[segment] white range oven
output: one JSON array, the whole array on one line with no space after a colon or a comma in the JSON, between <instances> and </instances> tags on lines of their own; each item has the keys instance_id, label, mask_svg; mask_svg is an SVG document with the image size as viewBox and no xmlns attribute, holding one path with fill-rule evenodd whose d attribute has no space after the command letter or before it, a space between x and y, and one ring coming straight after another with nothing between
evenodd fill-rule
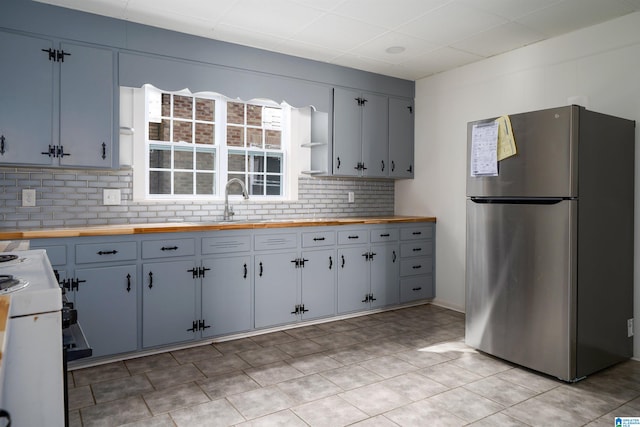
<instances>
[{"instance_id":1,"label":"white range oven","mask_svg":"<svg viewBox=\"0 0 640 427\"><path fill-rule=\"evenodd\" d=\"M65 422L65 381L62 333L62 311L63 305L61 289L44 250L29 250L12 253L0 253L0 295L10 295L10 305L5 334L5 347L1 366L0 409L7 411L13 427L32 426L63 426Z\"/></svg>"}]
</instances>

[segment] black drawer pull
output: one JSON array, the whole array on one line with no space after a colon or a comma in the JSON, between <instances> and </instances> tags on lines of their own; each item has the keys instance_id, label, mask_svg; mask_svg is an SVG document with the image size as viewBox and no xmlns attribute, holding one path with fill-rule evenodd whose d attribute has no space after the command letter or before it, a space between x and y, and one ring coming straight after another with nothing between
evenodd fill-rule
<instances>
[{"instance_id":1,"label":"black drawer pull","mask_svg":"<svg viewBox=\"0 0 640 427\"><path fill-rule=\"evenodd\" d=\"M325 237L317 237L312 239L314 240L312 241L324 241L325 239Z\"/></svg>"},{"instance_id":2,"label":"black drawer pull","mask_svg":"<svg viewBox=\"0 0 640 427\"><path fill-rule=\"evenodd\" d=\"M415 265L411 268L415 269L419 269L423 267L420 265Z\"/></svg>"},{"instance_id":3,"label":"black drawer pull","mask_svg":"<svg viewBox=\"0 0 640 427\"><path fill-rule=\"evenodd\" d=\"M413 248L412 251L417 252L421 251L423 249L420 247L416 247L418 248Z\"/></svg>"},{"instance_id":4,"label":"black drawer pull","mask_svg":"<svg viewBox=\"0 0 640 427\"><path fill-rule=\"evenodd\" d=\"M419 231L415 231L417 232L414 232L411 234L415 235L419 235L423 234Z\"/></svg>"},{"instance_id":5,"label":"black drawer pull","mask_svg":"<svg viewBox=\"0 0 640 427\"><path fill-rule=\"evenodd\" d=\"M259 264L259 276L262 277L263 275L263 264L261 261Z\"/></svg>"},{"instance_id":6,"label":"black drawer pull","mask_svg":"<svg viewBox=\"0 0 640 427\"><path fill-rule=\"evenodd\" d=\"M244 271L243 276L244 279L248 278L247 277L248 271L246 262L243 266Z\"/></svg>"},{"instance_id":7,"label":"black drawer pull","mask_svg":"<svg viewBox=\"0 0 640 427\"><path fill-rule=\"evenodd\" d=\"M110 251L100 251L96 253L99 255L110 255L117 254L118 252L117 250L114 250Z\"/></svg>"},{"instance_id":8,"label":"black drawer pull","mask_svg":"<svg viewBox=\"0 0 640 427\"><path fill-rule=\"evenodd\" d=\"M126 287L127 292L130 292L131 290L131 275L129 274L128 273L126 277L127 279L127 289Z\"/></svg>"},{"instance_id":9,"label":"black drawer pull","mask_svg":"<svg viewBox=\"0 0 640 427\"><path fill-rule=\"evenodd\" d=\"M341 259L342 263L341 264L341 268L344 268L345 266L345 259L344 255L341 255Z\"/></svg>"},{"instance_id":10,"label":"black drawer pull","mask_svg":"<svg viewBox=\"0 0 640 427\"><path fill-rule=\"evenodd\" d=\"M383 233L385 234L380 234L380 237L390 237L390 234L388 233Z\"/></svg>"},{"instance_id":11,"label":"black drawer pull","mask_svg":"<svg viewBox=\"0 0 640 427\"><path fill-rule=\"evenodd\" d=\"M329 268L331 271L333 264L332 256L329 256Z\"/></svg>"},{"instance_id":12,"label":"black drawer pull","mask_svg":"<svg viewBox=\"0 0 640 427\"><path fill-rule=\"evenodd\" d=\"M360 237L357 235L352 235L348 236L348 239L357 239Z\"/></svg>"},{"instance_id":13,"label":"black drawer pull","mask_svg":"<svg viewBox=\"0 0 640 427\"><path fill-rule=\"evenodd\" d=\"M178 250L178 246L172 246L170 247L162 247L161 250L164 251L171 251Z\"/></svg>"},{"instance_id":14,"label":"black drawer pull","mask_svg":"<svg viewBox=\"0 0 640 427\"><path fill-rule=\"evenodd\" d=\"M415 291L419 291L423 288L421 287L416 287L411 290Z\"/></svg>"},{"instance_id":15,"label":"black drawer pull","mask_svg":"<svg viewBox=\"0 0 640 427\"><path fill-rule=\"evenodd\" d=\"M150 290L153 286L153 273L151 272L148 273L149 279L149 283L148 287Z\"/></svg>"}]
</instances>

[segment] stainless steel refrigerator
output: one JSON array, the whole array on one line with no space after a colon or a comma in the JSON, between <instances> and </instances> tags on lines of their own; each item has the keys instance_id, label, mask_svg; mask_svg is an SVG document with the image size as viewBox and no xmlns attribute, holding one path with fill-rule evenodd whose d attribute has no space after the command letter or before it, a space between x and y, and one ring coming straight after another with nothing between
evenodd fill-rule
<instances>
[{"instance_id":1,"label":"stainless steel refrigerator","mask_svg":"<svg viewBox=\"0 0 640 427\"><path fill-rule=\"evenodd\" d=\"M468 123L466 266L466 344L487 353L567 381L574 381L632 356L634 197L634 148L635 122L590 111L578 106L568 106L509 116L518 154L499 161L490 168L477 169L474 160L478 150L475 131L495 120L491 119Z\"/></svg>"}]
</instances>

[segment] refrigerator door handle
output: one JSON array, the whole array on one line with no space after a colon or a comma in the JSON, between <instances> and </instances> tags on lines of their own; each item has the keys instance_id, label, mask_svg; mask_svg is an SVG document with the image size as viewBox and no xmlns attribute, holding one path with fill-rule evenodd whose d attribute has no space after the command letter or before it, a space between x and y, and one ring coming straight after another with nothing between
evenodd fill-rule
<instances>
[{"instance_id":1,"label":"refrigerator door handle","mask_svg":"<svg viewBox=\"0 0 640 427\"><path fill-rule=\"evenodd\" d=\"M573 200L573 198L528 198L524 199L518 198L498 198L476 197L470 197L469 200L475 203L482 204L518 204L541 205L551 205L559 203L565 200Z\"/></svg>"}]
</instances>

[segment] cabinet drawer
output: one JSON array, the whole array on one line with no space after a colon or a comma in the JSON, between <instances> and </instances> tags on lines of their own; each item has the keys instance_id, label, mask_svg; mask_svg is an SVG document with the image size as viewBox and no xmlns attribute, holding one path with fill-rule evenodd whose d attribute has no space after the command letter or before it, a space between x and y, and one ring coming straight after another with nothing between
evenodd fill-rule
<instances>
[{"instance_id":1,"label":"cabinet drawer","mask_svg":"<svg viewBox=\"0 0 640 427\"><path fill-rule=\"evenodd\" d=\"M433 257L416 257L408 259L400 261L400 276L408 276L426 274L432 272L433 262Z\"/></svg>"},{"instance_id":2,"label":"cabinet drawer","mask_svg":"<svg viewBox=\"0 0 640 427\"><path fill-rule=\"evenodd\" d=\"M281 233L283 234L263 235L255 235L255 250L263 250L284 249L297 248L297 233Z\"/></svg>"},{"instance_id":3,"label":"cabinet drawer","mask_svg":"<svg viewBox=\"0 0 640 427\"><path fill-rule=\"evenodd\" d=\"M414 242L402 243L400 247L400 256L403 258L410 257L425 256L429 256L433 255L433 241L416 241Z\"/></svg>"},{"instance_id":4,"label":"cabinet drawer","mask_svg":"<svg viewBox=\"0 0 640 427\"><path fill-rule=\"evenodd\" d=\"M338 232L338 244L342 245L346 244L350 244L367 243L368 241L368 230L346 230Z\"/></svg>"},{"instance_id":5,"label":"cabinet drawer","mask_svg":"<svg viewBox=\"0 0 640 427\"><path fill-rule=\"evenodd\" d=\"M105 262L114 261L135 260L137 257L137 247L136 242L115 242L111 243L81 244L75 245L75 257L78 264L86 263Z\"/></svg>"},{"instance_id":6,"label":"cabinet drawer","mask_svg":"<svg viewBox=\"0 0 640 427\"><path fill-rule=\"evenodd\" d=\"M193 238L188 238L184 239L173 239L150 241L142 241L142 258L157 258L195 255L195 243Z\"/></svg>"},{"instance_id":7,"label":"cabinet drawer","mask_svg":"<svg viewBox=\"0 0 640 427\"><path fill-rule=\"evenodd\" d=\"M39 247L39 249L45 249L48 258L52 266L61 266L67 264L67 255L66 246L62 245L51 246ZM36 247L32 248L36 250Z\"/></svg>"},{"instance_id":8,"label":"cabinet drawer","mask_svg":"<svg viewBox=\"0 0 640 427\"><path fill-rule=\"evenodd\" d=\"M400 284L400 302L404 303L415 300L433 298L435 295L433 284L433 276L429 273L428 275L418 276L401 279Z\"/></svg>"},{"instance_id":9,"label":"cabinet drawer","mask_svg":"<svg viewBox=\"0 0 640 427\"><path fill-rule=\"evenodd\" d=\"M400 232L400 236L401 240L405 240L428 239L433 238L433 227L430 225L420 225L411 227L401 228Z\"/></svg>"},{"instance_id":10,"label":"cabinet drawer","mask_svg":"<svg viewBox=\"0 0 640 427\"><path fill-rule=\"evenodd\" d=\"M309 247L330 246L335 244L336 239L335 235L335 231L328 231L324 231L310 232L306 232L302 233L302 247Z\"/></svg>"},{"instance_id":11,"label":"cabinet drawer","mask_svg":"<svg viewBox=\"0 0 640 427\"><path fill-rule=\"evenodd\" d=\"M233 252L242 252L251 250L251 238L248 234L243 236L224 236L206 237L202 239L202 254L221 254Z\"/></svg>"},{"instance_id":12,"label":"cabinet drawer","mask_svg":"<svg viewBox=\"0 0 640 427\"><path fill-rule=\"evenodd\" d=\"M383 242L390 241L398 241L399 232L397 228L392 228L390 229L381 229L371 230L370 235L370 241L373 243Z\"/></svg>"}]
</instances>

